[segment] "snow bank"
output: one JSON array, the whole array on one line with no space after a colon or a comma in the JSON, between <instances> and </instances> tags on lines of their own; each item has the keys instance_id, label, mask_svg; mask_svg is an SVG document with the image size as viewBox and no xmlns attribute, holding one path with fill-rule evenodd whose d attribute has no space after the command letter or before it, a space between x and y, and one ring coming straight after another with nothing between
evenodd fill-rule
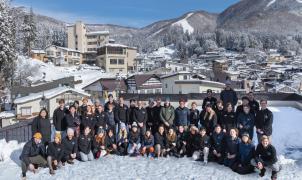
<instances>
[{"instance_id":1,"label":"snow bank","mask_svg":"<svg viewBox=\"0 0 302 180\"><path fill-rule=\"evenodd\" d=\"M218 165L215 163L210 163L206 166L202 166L200 162L196 162L188 158L177 159L172 157L152 160L142 157L130 157L108 156L98 160L84 163L76 162L74 166L67 165L60 170L56 171L56 175L50 177L48 169L41 169L39 174L28 173L28 179L42 179L40 180L55 179L61 180L70 179L78 180L87 179L173 179L195 179L224 180L228 179L237 180L251 180L258 179L257 173L243 176L237 174L233 172L228 168ZM270 108L274 114L274 125L273 142L278 152L278 158L282 166L282 170L278 179L287 180L298 180L302 179L301 163L302 151L302 131L299 131L302 118L302 113L297 109L286 107ZM15 140L8 143L1 139L0 144L0 155L4 162L0 162L0 179L20 179L21 169L18 165L19 161L18 159L24 144L18 144ZM270 179L270 170L262 180Z\"/></svg>"}]
</instances>

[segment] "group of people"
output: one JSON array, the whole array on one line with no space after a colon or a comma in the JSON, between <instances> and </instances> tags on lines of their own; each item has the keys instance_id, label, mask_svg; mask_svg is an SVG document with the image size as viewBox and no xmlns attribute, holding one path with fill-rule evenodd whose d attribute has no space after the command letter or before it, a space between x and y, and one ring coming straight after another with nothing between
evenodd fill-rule
<instances>
[{"instance_id":1,"label":"group of people","mask_svg":"<svg viewBox=\"0 0 302 180\"><path fill-rule=\"evenodd\" d=\"M122 156L143 156L147 158L157 158L173 156L178 158L189 157L206 165L209 160L229 167L234 171L240 174L253 173L257 168L260 176L264 176L267 168L272 168L271 178L275 180L280 169L275 149L271 142L272 132L273 114L267 107L267 100L260 100L260 106L252 91L242 98L242 104L236 107L238 99L235 91L228 87L220 93L220 101L214 97L211 90L207 90L207 97L203 100L202 109L198 110L196 101L191 103L191 108L186 107L187 102L183 99L179 99L179 106L175 109L167 96L163 104L160 98L150 99L147 107L139 100L131 99L129 108L121 95L116 102L111 94L104 106L97 101L90 105L88 99L83 99L81 107L77 101L66 109L64 99L59 101L59 107L53 112L53 121L54 131L46 109L42 109L39 114L33 121L32 126L33 138L25 144L20 158L22 163L22 177L25 178L28 170L37 172L38 167L48 167L50 174L55 174L55 170L67 164L73 164L76 159L83 162L101 158L110 154ZM253 141L254 127L256 131L258 144L255 148Z\"/></svg>"}]
</instances>

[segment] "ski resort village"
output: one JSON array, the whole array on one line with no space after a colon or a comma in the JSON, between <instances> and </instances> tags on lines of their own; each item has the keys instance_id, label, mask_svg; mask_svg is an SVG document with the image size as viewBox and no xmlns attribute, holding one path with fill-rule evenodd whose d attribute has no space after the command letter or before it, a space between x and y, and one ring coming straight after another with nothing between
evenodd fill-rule
<instances>
[{"instance_id":1,"label":"ski resort village","mask_svg":"<svg viewBox=\"0 0 302 180\"><path fill-rule=\"evenodd\" d=\"M247 179L302 180L302 0L232 0L224 2L217 0L179 2L143 1L133 0L131 7L116 0L104 3L92 1L102 9L97 11L95 6L77 1L68 5L57 0L41 2L34 0L0 0L0 180L17 179L179 179L243 180ZM163 7L153 6L159 2ZM66 5L64 11L59 4Z\"/></svg>"}]
</instances>

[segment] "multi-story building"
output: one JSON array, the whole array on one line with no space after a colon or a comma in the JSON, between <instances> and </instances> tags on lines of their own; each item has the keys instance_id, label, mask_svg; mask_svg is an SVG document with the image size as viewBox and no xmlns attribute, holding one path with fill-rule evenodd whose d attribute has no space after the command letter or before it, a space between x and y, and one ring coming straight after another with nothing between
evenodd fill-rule
<instances>
[{"instance_id":1,"label":"multi-story building","mask_svg":"<svg viewBox=\"0 0 302 180\"><path fill-rule=\"evenodd\" d=\"M78 65L82 63L81 55L80 51L68 48L52 45L45 48L46 54L45 58L46 57L48 61L52 62L56 65L64 66L65 65Z\"/></svg>"},{"instance_id":2,"label":"multi-story building","mask_svg":"<svg viewBox=\"0 0 302 180\"><path fill-rule=\"evenodd\" d=\"M90 64L96 64L96 56L97 48L107 43L109 43L109 31L98 31L88 32L84 23L80 21L79 21L74 24L75 25L68 26L68 48L70 48L78 50L82 53L83 57L83 63Z\"/></svg>"},{"instance_id":3,"label":"multi-story building","mask_svg":"<svg viewBox=\"0 0 302 180\"><path fill-rule=\"evenodd\" d=\"M97 53L97 65L103 68L106 72L119 73L127 73L134 70L134 59L136 58L137 50L136 48L123 45L119 44L108 43L98 48Z\"/></svg>"}]
</instances>

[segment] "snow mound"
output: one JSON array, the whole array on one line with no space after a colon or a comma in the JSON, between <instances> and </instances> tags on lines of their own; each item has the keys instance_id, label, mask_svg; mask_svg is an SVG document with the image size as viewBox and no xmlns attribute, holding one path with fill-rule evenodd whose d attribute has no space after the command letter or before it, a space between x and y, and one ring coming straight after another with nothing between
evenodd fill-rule
<instances>
[{"instance_id":1,"label":"snow mound","mask_svg":"<svg viewBox=\"0 0 302 180\"><path fill-rule=\"evenodd\" d=\"M168 46L158 48L157 50L152 52L151 54L154 56L157 56L164 57L164 59L172 59L173 56L175 52L175 47L173 44Z\"/></svg>"},{"instance_id":2,"label":"snow mound","mask_svg":"<svg viewBox=\"0 0 302 180\"><path fill-rule=\"evenodd\" d=\"M187 33L192 34L194 32L194 28L191 26L187 20L187 19L191 17L194 13L189 13L185 18L178 21L172 24L172 26L175 25L181 26L183 29L184 33L189 32Z\"/></svg>"}]
</instances>

